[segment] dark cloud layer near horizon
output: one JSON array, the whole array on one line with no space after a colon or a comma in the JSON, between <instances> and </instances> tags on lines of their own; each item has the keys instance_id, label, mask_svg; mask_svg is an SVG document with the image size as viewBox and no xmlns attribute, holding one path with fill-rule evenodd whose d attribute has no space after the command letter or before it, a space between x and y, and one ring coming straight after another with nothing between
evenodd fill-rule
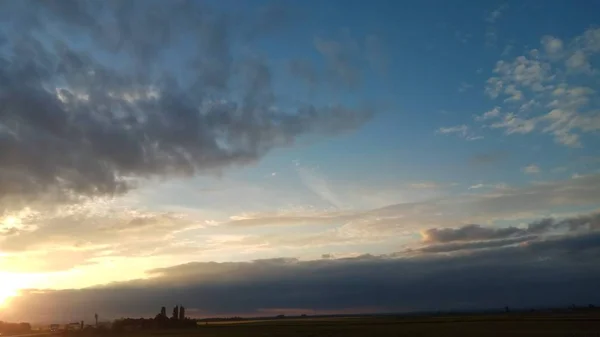
<instances>
[{"instance_id":1,"label":"dark cloud layer near horizon","mask_svg":"<svg viewBox=\"0 0 600 337\"><path fill-rule=\"evenodd\" d=\"M508 227L500 227L494 228L473 224L466 225L459 228L431 228L423 232L423 240L427 243L441 243L478 241L482 240L511 239L546 233L551 231L560 229L569 231L590 230L600 230L600 212L588 215L581 215L560 220L556 220L552 218L546 218L529 223L526 228L520 228L512 226Z\"/></svg>"},{"instance_id":2,"label":"dark cloud layer near horizon","mask_svg":"<svg viewBox=\"0 0 600 337\"><path fill-rule=\"evenodd\" d=\"M0 211L37 201L49 202L122 193L133 187L138 178L178 175L192 175L256 161L275 147L287 146L304 134L334 134L354 129L366 122L374 114L371 106L350 107L335 105L316 107L309 102L279 107L277 94L273 88L273 69L269 63L258 55L239 53L239 49L277 29L282 22L276 18L290 12L280 7L238 17L231 13L223 13L200 2L172 1L19 1L0 4L5 25L0 34ZM349 72L353 69L348 65L342 69Z\"/></svg>"},{"instance_id":3,"label":"dark cloud layer near horizon","mask_svg":"<svg viewBox=\"0 0 600 337\"><path fill-rule=\"evenodd\" d=\"M96 312L100 312L103 318L153 316L161 305L183 304L193 316L263 315L267 313L322 312L360 312L364 311L395 312L434 310L501 308L505 306L522 308L596 304L600 302L600 296L596 290L600 280L600 232L597 227L598 214L561 220L555 223L577 224L579 230L544 236L528 236L523 238L451 243L446 245L463 245L454 249L439 249L439 245L426 246L422 249L377 256L370 255L337 259L327 256L320 260L302 261L291 258L282 258L244 262L195 262L147 271L148 278L76 290L30 290L13 299L3 318L46 322L56 320L88 319Z\"/></svg>"}]
</instances>

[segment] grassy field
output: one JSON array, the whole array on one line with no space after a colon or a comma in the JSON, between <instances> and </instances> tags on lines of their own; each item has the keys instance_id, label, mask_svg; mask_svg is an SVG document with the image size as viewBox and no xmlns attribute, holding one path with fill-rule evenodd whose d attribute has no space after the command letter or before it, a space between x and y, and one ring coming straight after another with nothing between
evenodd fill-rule
<instances>
[{"instance_id":1,"label":"grassy field","mask_svg":"<svg viewBox=\"0 0 600 337\"><path fill-rule=\"evenodd\" d=\"M371 336L376 337L395 336L419 336L423 337L444 336L537 336L600 337L600 314L576 315L558 315L554 314L522 315L512 314L505 315L458 316L440 317L406 318L376 317L332 318L313 318L251 321L242 322L212 323L200 326L196 330L134 333L128 336L185 337L268 337L272 336L291 337L299 336L328 337L346 337Z\"/></svg>"}]
</instances>

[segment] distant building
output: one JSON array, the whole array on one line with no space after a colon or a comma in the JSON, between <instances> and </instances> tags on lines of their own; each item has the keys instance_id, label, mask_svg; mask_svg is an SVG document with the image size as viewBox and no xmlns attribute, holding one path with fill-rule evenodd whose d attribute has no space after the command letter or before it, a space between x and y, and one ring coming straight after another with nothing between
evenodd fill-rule
<instances>
[{"instance_id":1,"label":"distant building","mask_svg":"<svg viewBox=\"0 0 600 337\"><path fill-rule=\"evenodd\" d=\"M173 310L172 318L175 320L177 320L179 317L179 306L175 306Z\"/></svg>"},{"instance_id":2,"label":"distant building","mask_svg":"<svg viewBox=\"0 0 600 337\"><path fill-rule=\"evenodd\" d=\"M76 322L74 323L70 323L65 326L65 330L80 330L81 328L81 322Z\"/></svg>"},{"instance_id":3,"label":"distant building","mask_svg":"<svg viewBox=\"0 0 600 337\"><path fill-rule=\"evenodd\" d=\"M185 318L185 307L181 306L180 305L179 312L179 320L184 320Z\"/></svg>"},{"instance_id":4,"label":"distant building","mask_svg":"<svg viewBox=\"0 0 600 337\"><path fill-rule=\"evenodd\" d=\"M166 311L166 307L163 306L161 309L160 316L161 314L161 316L166 318L167 316Z\"/></svg>"}]
</instances>

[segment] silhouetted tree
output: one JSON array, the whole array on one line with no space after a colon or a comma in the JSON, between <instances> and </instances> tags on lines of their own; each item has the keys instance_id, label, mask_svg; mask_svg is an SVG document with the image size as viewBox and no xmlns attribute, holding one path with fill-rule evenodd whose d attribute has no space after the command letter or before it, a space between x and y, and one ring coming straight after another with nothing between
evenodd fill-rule
<instances>
[{"instance_id":1,"label":"silhouetted tree","mask_svg":"<svg viewBox=\"0 0 600 337\"><path fill-rule=\"evenodd\" d=\"M181 306L180 305L179 312L179 320L184 320L185 318L185 307Z\"/></svg>"},{"instance_id":2,"label":"silhouetted tree","mask_svg":"<svg viewBox=\"0 0 600 337\"><path fill-rule=\"evenodd\" d=\"M166 308L163 306L161 309L160 315L166 318L167 316L166 312Z\"/></svg>"},{"instance_id":3,"label":"silhouetted tree","mask_svg":"<svg viewBox=\"0 0 600 337\"><path fill-rule=\"evenodd\" d=\"M177 306L175 306L173 310L172 319L177 320L179 317L179 307Z\"/></svg>"}]
</instances>

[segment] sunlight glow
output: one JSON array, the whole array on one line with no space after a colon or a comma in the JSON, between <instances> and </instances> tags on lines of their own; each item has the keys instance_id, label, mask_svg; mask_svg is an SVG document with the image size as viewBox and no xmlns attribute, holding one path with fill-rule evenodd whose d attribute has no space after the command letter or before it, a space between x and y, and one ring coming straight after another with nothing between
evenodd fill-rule
<instances>
[{"instance_id":1,"label":"sunlight glow","mask_svg":"<svg viewBox=\"0 0 600 337\"><path fill-rule=\"evenodd\" d=\"M8 303L9 299L18 295L19 295L19 291L23 286L23 282L18 275L1 273L0 271L0 308L5 307Z\"/></svg>"},{"instance_id":2,"label":"sunlight glow","mask_svg":"<svg viewBox=\"0 0 600 337\"><path fill-rule=\"evenodd\" d=\"M19 220L18 218L11 216L7 216L9 217L4 218L2 222L4 226L9 227L10 227L14 226L18 224Z\"/></svg>"}]
</instances>

